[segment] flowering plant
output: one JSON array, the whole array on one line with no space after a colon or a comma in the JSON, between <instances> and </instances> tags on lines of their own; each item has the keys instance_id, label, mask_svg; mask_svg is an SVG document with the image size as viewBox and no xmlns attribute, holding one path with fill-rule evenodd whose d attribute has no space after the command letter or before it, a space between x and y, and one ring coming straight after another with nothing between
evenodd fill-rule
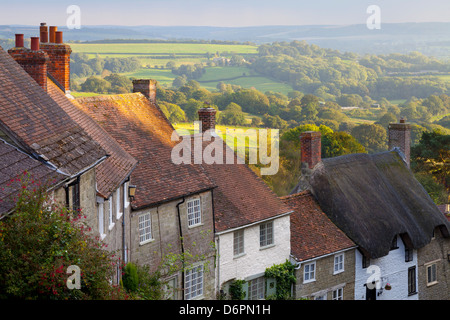
<instances>
[{"instance_id":1,"label":"flowering plant","mask_svg":"<svg viewBox=\"0 0 450 320\"><path fill-rule=\"evenodd\" d=\"M97 238L93 237L85 221L86 217L80 209L74 212L64 207L60 207L52 202L46 191L47 187L36 180L29 173L24 172L22 176L18 177L11 181L10 186L19 192L15 199L15 209L13 213L0 221L0 298L37 299L100 299L125 298L118 287L113 287L110 283L115 271L115 265L114 252L107 251L104 244ZM69 276L66 272L69 265L77 265L80 269L81 289L69 289L66 282Z\"/></svg>"}]
</instances>

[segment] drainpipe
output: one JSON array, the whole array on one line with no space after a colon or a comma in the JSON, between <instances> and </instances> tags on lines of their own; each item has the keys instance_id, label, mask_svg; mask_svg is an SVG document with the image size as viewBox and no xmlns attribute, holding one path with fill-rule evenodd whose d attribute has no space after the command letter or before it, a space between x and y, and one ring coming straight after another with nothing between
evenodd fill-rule
<instances>
[{"instance_id":1,"label":"drainpipe","mask_svg":"<svg viewBox=\"0 0 450 320\"><path fill-rule=\"evenodd\" d=\"M181 278L182 300L184 300L184 269L185 265L184 258L184 241L182 231L181 219L179 205L183 204L185 202L185 198L183 195L183 200L176 205L177 209L178 217L179 229L180 237L180 241L182 257L182 269Z\"/></svg>"}]
</instances>

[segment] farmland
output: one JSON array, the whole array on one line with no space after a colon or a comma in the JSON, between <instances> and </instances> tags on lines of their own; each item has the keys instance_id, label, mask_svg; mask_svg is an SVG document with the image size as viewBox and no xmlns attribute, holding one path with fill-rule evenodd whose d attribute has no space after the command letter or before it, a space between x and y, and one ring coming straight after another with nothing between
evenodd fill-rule
<instances>
[{"instance_id":1,"label":"farmland","mask_svg":"<svg viewBox=\"0 0 450 320\"><path fill-rule=\"evenodd\" d=\"M138 71L123 73L123 75L136 78L151 78L157 80L161 86L170 87L176 77L166 65L170 61L177 65L186 64L201 64L206 65L216 57L230 57L235 54L248 59L257 56L257 46L238 44L173 43L72 43L71 46L74 53L85 53L89 58L100 57L109 57L122 58L133 57L138 58L141 66ZM205 73L201 78L197 79L201 86L209 90L216 90L217 84L222 81L228 84L238 85L247 88L253 87L262 92L273 91L285 94L293 90L291 86L265 76L257 74L244 66L210 66L205 68Z\"/></svg>"}]
</instances>

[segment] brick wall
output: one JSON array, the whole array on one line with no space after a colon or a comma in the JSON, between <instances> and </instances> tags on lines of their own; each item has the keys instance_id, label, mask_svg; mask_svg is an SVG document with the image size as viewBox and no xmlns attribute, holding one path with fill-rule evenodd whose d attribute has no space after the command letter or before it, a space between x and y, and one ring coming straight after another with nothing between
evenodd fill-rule
<instances>
[{"instance_id":1,"label":"brick wall","mask_svg":"<svg viewBox=\"0 0 450 320\"><path fill-rule=\"evenodd\" d=\"M355 270L355 249L344 251L344 271L339 273L334 274L334 254L323 258L316 259L315 281L305 283L303 279L304 273L304 266L310 262L307 262L302 264L300 269L296 270L296 276L297 280L294 292L296 298L304 297L313 299L316 296L321 296L326 294L326 299L330 301L333 297L333 291L339 288L343 288L343 300L354 300Z\"/></svg>"},{"instance_id":2,"label":"brick wall","mask_svg":"<svg viewBox=\"0 0 450 320\"><path fill-rule=\"evenodd\" d=\"M405 156L405 160L409 168L410 162L410 142L411 144L410 132L411 126L402 119L399 123L393 123L389 124L389 149L396 147L400 148L400 149Z\"/></svg>"},{"instance_id":3,"label":"brick wall","mask_svg":"<svg viewBox=\"0 0 450 320\"><path fill-rule=\"evenodd\" d=\"M321 133L313 131L307 131L300 134L301 146L301 163L307 163L310 169L314 168L317 163L321 161Z\"/></svg>"},{"instance_id":4,"label":"brick wall","mask_svg":"<svg viewBox=\"0 0 450 320\"><path fill-rule=\"evenodd\" d=\"M131 236L130 245L131 249L130 258L133 263L150 266L152 271L156 270L165 255L169 253L180 254L181 250L180 232L177 205L183 199L179 199L158 206L132 212L131 217L130 231ZM185 202L179 205L181 228L185 253L201 258L205 268L204 279L204 299L215 299L214 276L214 256L215 252L212 246L214 239L214 234L211 191L209 191L188 197L186 197ZM187 202L193 198L200 199L201 203L202 217L202 222L200 225L189 227L187 217ZM139 235L139 216L149 212L151 215L151 225L152 239L144 244L140 244ZM168 277L176 276L178 288L182 288L182 275L180 271ZM186 265L191 266L198 259L189 259ZM178 298L182 298L182 292L179 292Z\"/></svg>"},{"instance_id":5,"label":"brick wall","mask_svg":"<svg viewBox=\"0 0 450 320\"><path fill-rule=\"evenodd\" d=\"M20 48L16 47L8 50L8 53L13 57L15 61L19 63L26 72L47 92L47 72L48 68L49 56L45 52L41 50L33 51L27 48Z\"/></svg>"},{"instance_id":6,"label":"brick wall","mask_svg":"<svg viewBox=\"0 0 450 320\"><path fill-rule=\"evenodd\" d=\"M141 93L148 98L151 102L156 103L156 84L157 84L156 80L148 79L136 79L138 80L133 80L133 93L135 92L139 92Z\"/></svg>"},{"instance_id":7,"label":"brick wall","mask_svg":"<svg viewBox=\"0 0 450 320\"><path fill-rule=\"evenodd\" d=\"M40 44L41 50L45 51L48 55L50 59L48 65L48 71L55 79L66 91L70 91L70 55L72 51L71 47L66 44L44 43Z\"/></svg>"},{"instance_id":8,"label":"brick wall","mask_svg":"<svg viewBox=\"0 0 450 320\"><path fill-rule=\"evenodd\" d=\"M201 126L201 131L204 132L211 129L215 129L215 118L216 110L212 108L203 108L198 110L198 115L201 122L202 128Z\"/></svg>"},{"instance_id":9,"label":"brick wall","mask_svg":"<svg viewBox=\"0 0 450 320\"><path fill-rule=\"evenodd\" d=\"M450 262L448 261L447 254L450 253L450 239L444 238L438 228L435 229L434 239L426 246L418 250L418 284L419 300L450 300ZM427 267L433 264L436 264L437 281L429 284L427 280Z\"/></svg>"}]
</instances>

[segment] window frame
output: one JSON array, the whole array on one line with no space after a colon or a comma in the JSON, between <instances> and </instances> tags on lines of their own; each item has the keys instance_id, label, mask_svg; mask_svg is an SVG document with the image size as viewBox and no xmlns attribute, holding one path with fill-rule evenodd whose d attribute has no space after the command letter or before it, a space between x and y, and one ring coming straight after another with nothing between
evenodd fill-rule
<instances>
[{"instance_id":1,"label":"window frame","mask_svg":"<svg viewBox=\"0 0 450 320\"><path fill-rule=\"evenodd\" d=\"M334 255L333 264L333 275L341 273L345 271L345 254L343 253L338 254ZM336 259L339 259L339 257L341 261L336 262ZM336 268L338 265L338 269L336 269ZM339 264L340 265L342 266L339 267Z\"/></svg>"},{"instance_id":2,"label":"window frame","mask_svg":"<svg viewBox=\"0 0 450 320\"><path fill-rule=\"evenodd\" d=\"M274 225L273 220L259 224L259 238L260 248L264 249L265 248L275 245L274 238Z\"/></svg>"},{"instance_id":3,"label":"window frame","mask_svg":"<svg viewBox=\"0 0 450 320\"><path fill-rule=\"evenodd\" d=\"M332 296L332 300L343 300L343 288L341 287L342 288L338 288L334 290L333 289Z\"/></svg>"},{"instance_id":4,"label":"window frame","mask_svg":"<svg viewBox=\"0 0 450 320\"><path fill-rule=\"evenodd\" d=\"M108 227L110 231L114 226L115 225L113 215L113 206L112 204L113 198L111 195L110 198L108 200L109 205L108 210L108 223L109 221Z\"/></svg>"},{"instance_id":5,"label":"window frame","mask_svg":"<svg viewBox=\"0 0 450 320\"><path fill-rule=\"evenodd\" d=\"M417 281L416 279L417 275L416 266L413 266L408 268L408 296L412 295L417 294Z\"/></svg>"},{"instance_id":6,"label":"window frame","mask_svg":"<svg viewBox=\"0 0 450 320\"><path fill-rule=\"evenodd\" d=\"M198 197L193 199L189 200L186 205L187 222L189 228L198 226L202 225L202 212L201 201ZM195 208L198 208L198 211L195 210ZM192 208L190 208L191 203L192 204ZM198 205L194 204L198 202ZM190 212L190 209L192 209L192 212Z\"/></svg>"},{"instance_id":7,"label":"window frame","mask_svg":"<svg viewBox=\"0 0 450 320\"><path fill-rule=\"evenodd\" d=\"M100 239L102 239L104 238L106 234L105 235L104 217L104 203L98 203L98 230L100 235Z\"/></svg>"},{"instance_id":8,"label":"window frame","mask_svg":"<svg viewBox=\"0 0 450 320\"><path fill-rule=\"evenodd\" d=\"M185 271L184 290L184 296L185 300L194 300L198 299L203 298L204 294L204 268L203 264L199 264ZM198 283L200 278L200 286Z\"/></svg>"},{"instance_id":9,"label":"window frame","mask_svg":"<svg viewBox=\"0 0 450 320\"><path fill-rule=\"evenodd\" d=\"M116 191L116 219L120 219L121 215L122 217L121 198L121 186L119 186Z\"/></svg>"},{"instance_id":10,"label":"window frame","mask_svg":"<svg viewBox=\"0 0 450 320\"><path fill-rule=\"evenodd\" d=\"M427 286L431 286L438 283L437 278L438 277L437 272L437 263L435 262L431 262L427 264L425 264L426 270L426 284ZM433 271L434 268L434 273ZM430 278L431 275L431 280Z\"/></svg>"},{"instance_id":11,"label":"window frame","mask_svg":"<svg viewBox=\"0 0 450 320\"><path fill-rule=\"evenodd\" d=\"M258 277L248 281L248 300L264 300L265 298L265 291L266 281L265 277Z\"/></svg>"},{"instance_id":12,"label":"window frame","mask_svg":"<svg viewBox=\"0 0 450 320\"><path fill-rule=\"evenodd\" d=\"M244 229L240 229L233 232L233 255L235 258L240 256L245 255L245 246Z\"/></svg>"},{"instance_id":13,"label":"window frame","mask_svg":"<svg viewBox=\"0 0 450 320\"><path fill-rule=\"evenodd\" d=\"M152 225L151 212L147 212L140 214L138 217L138 226L139 244L142 245L147 243L153 241ZM147 233L146 228L150 228L148 232ZM148 225L146 225L146 222L148 222ZM145 218L148 216L148 219ZM142 222L141 220L142 217ZM142 223L142 228L141 226Z\"/></svg>"},{"instance_id":14,"label":"window frame","mask_svg":"<svg viewBox=\"0 0 450 320\"><path fill-rule=\"evenodd\" d=\"M316 261L305 264L303 267L303 283L308 283L316 281ZM313 270L311 270L310 266L313 266ZM307 277L308 274L308 279L306 279ZM307 272L307 268L308 266L308 270ZM312 274L312 278L311 276Z\"/></svg>"}]
</instances>

